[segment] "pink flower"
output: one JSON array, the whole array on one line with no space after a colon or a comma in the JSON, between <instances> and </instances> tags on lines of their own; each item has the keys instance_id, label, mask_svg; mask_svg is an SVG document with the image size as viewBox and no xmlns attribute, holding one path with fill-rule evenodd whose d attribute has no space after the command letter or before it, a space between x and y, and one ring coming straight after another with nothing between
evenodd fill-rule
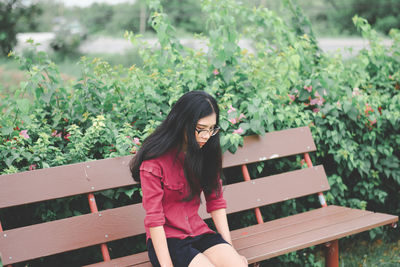
<instances>
[{"instance_id":1,"label":"pink flower","mask_svg":"<svg viewBox=\"0 0 400 267\"><path fill-rule=\"evenodd\" d=\"M324 99L322 98L317 98L310 100L310 105L315 105L322 106L324 101Z\"/></svg>"},{"instance_id":2,"label":"pink flower","mask_svg":"<svg viewBox=\"0 0 400 267\"><path fill-rule=\"evenodd\" d=\"M373 110L372 108L367 102L365 105L365 115L368 116L369 116L370 111L372 114L374 112L374 108Z\"/></svg>"},{"instance_id":3,"label":"pink flower","mask_svg":"<svg viewBox=\"0 0 400 267\"><path fill-rule=\"evenodd\" d=\"M133 141L136 145L140 145L140 141L139 138L135 137L133 140Z\"/></svg>"},{"instance_id":4,"label":"pink flower","mask_svg":"<svg viewBox=\"0 0 400 267\"><path fill-rule=\"evenodd\" d=\"M57 130L56 130L52 131L52 132L51 136L56 137L61 137L61 132L57 132Z\"/></svg>"},{"instance_id":5,"label":"pink flower","mask_svg":"<svg viewBox=\"0 0 400 267\"><path fill-rule=\"evenodd\" d=\"M65 140L70 141L69 138L71 135L70 133L67 133L64 137Z\"/></svg>"},{"instance_id":6,"label":"pink flower","mask_svg":"<svg viewBox=\"0 0 400 267\"><path fill-rule=\"evenodd\" d=\"M317 92L314 93L316 94L314 94L316 98L310 100L310 105L317 105L322 106L324 101L325 101L323 97Z\"/></svg>"},{"instance_id":7,"label":"pink flower","mask_svg":"<svg viewBox=\"0 0 400 267\"><path fill-rule=\"evenodd\" d=\"M28 134L27 133L28 130L23 130L18 134L27 139L29 139L30 138Z\"/></svg>"},{"instance_id":8,"label":"pink flower","mask_svg":"<svg viewBox=\"0 0 400 267\"><path fill-rule=\"evenodd\" d=\"M236 124L237 123L237 119L236 118L232 118L228 120L233 124Z\"/></svg>"},{"instance_id":9,"label":"pink flower","mask_svg":"<svg viewBox=\"0 0 400 267\"><path fill-rule=\"evenodd\" d=\"M239 134L239 135L243 133L243 129L241 127L238 129L233 131L234 134Z\"/></svg>"},{"instance_id":10,"label":"pink flower","mask_svg":"<svg viewBox=\"0 0 400 267\"><path fill-rule=\"evenodd\" d=\"M29 166L29 171L35 170L37 166L36 164L33 164Z\"/></svg>"},{"instance_id":11,"label":"pink flower","mask_svg":"<svg viewBox=\"0 0 400 267\"><path fill-rule=\"evenodd\" d=\"M389 75L389 79L393 80L393 79L392 75Z\"/></svg>"},{"instance_id":12,"label":"pink flower","mask_svg":"<svg viewBox=\"0 0 400 267\"><path fill-rule=\"evenodd\" d=\"M318 103L319 99L320 98L316 98L311 100L310 101L310 105L316 105Z\"/></svg>"},{"instance_id":13,"label":"pink flower","mask_svg":"<svg viewBox=\"0 0 400 267\"><path fill-rule=\"evenodd\" d=\"M338 107L341 107L341 104L339 100L338 100L336 104L337 104Z\"/></svg>"},{"instance_id":14,"label":"pink flower","mask_svg":"<svg viewBox=\"0 0 400 267\"><path fill-rule=\"evenodd\" d=\"M231 104L229 107L229 110L227 112L228 114L234 111L236 111L236 110L234 107L233 108Z\"/></svg>"},{"instance_id":15,"label":"pink flower","mask_svg":"<svg viewBox=\"0 0 400 267\"><path fill-rule=\"evenodd\" d=\"M314 108L313 111L315 113L317 113L321 110L318 108Z\"/></svg>"},{"instance_id":16,"label":"pink flower","mask_svg":"<svg viewBox=\"0 0 400 267\"><path fill-rule=\"evenodd\" d=\"M310 94L312 90L312 86L311 85L309 86L304 86L304 89L308 91Z\"/></svg>"},{"instance_id":17,"label":"pink flower","mask_svg":"<svg viewBox=\"0 0 400 267\"><path fill-rule=\"evenodd\" d=\"M218 75L219 73L218 69L214 69L213 73L214 75Z\"/></svg>"},{"instance_id":18,"label":"pink flower","mask_svg":"<svg viewBox=\"0 0 400 267\"><path fill-rule=\"evenodd\" d=\"M291 102L295 100L295 96L290 94L288 94L288 95L291 100Z\"/></svg>"},{"instance_id":19,"label":"pink flower","mask_svg":"<svg viewBox=\"0 0 400 267\"><path fill-rule=\"evenodd\" d=\"M246 118L244 114L242 112L239 116L238 120L240 120L244 118Z\"/></svg>"},{"instance_id":20,"label":"pink flower","mask_svg":"<svg viewBox=\"0 0 400 267\"><path fill-rule=\"evenodd\" d=\"M352 96L356 96L360 95L360 89L358 88L354 88L352 94Z\"/></svg>"}]
</instances>

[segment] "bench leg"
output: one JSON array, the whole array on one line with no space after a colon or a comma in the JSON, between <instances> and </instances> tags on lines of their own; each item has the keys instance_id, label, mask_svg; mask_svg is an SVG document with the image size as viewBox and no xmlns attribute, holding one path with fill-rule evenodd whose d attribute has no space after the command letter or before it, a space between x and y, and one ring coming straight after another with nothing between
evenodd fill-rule
<instances>
[{"instance_id":1,"label":"bench leg","mask_svg":"<svg viewBox=\"0 0 400 267\"><path fill-rule=\"evenodd\" d=\"M335 241L331 241L326 244L325 253L325 266L328 267L339 267L339 249L338 240L333 240Z\"/></svg>"}]
</instances>

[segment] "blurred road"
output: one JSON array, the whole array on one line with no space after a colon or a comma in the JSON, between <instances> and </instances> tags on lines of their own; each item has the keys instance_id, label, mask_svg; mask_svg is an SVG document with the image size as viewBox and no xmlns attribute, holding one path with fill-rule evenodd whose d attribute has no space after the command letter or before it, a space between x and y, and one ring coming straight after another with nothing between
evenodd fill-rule
<instances>
[{"instance_id":1,"label":"blurred road","mask_svg":"<svg viewBox=\"0 0 400 267\"><path fill-rule=\"evenodd\" d=\"M368 48L368 41L361 38L319 38L318 41L320 48L327 53L333 53L340 51L345 59L357 54L362 48ZM123 54L125 50L132 49L132 44L128 41L124 39L119 39L107 37L100 37L93 40L87 40L81 45L80 50L83 54L90 53L116 53ZM207 41L187 38L180 39L181 44L198 50L202 49L205 53L207 50ZM251 44L250 40L242 40L238 43L240 47L245 48L250 52L254 52L254 49ZM157 45L157 40L155 39L144 39L150 45ZM384 45L389 46L391 45L391 40L387 39L383 40Z\"/></svg>"},{"instance_id":2,"label":"blurred road","mask_svg":"<svg viewBox=\"0 0 400 267\"><path fill-rule=\"evenodd\" d=\"M343 56L348 57L352 55L356 55L360 50L364 48L368 48L369 45L367 40L360 38L318 38L318 44L322 50L329 53L333 53L339 50L341 51ZM383 39L383 44L386 46L390 46L393 42L389 39Z\"/></svg>"},{"instance_id":3,"label":"blurred road","mask_svg":"<svg viewBox=\"0 0 400 267\"><path fill-rule=\"evenodd\" d=\"M84 54L100 54L104 53L117 54L123 54L128 50L133 48L133 45L125 39L121 38L114 38L102 36L100 37L90 38L82 43L79 49ZM333 53L340 51L344 57L349 57L357 54L362 48L368 48L368 41L361 38L319 38L318 41L319 45L324 52ZM26 41L27 39L31 38L36 42L41 44L37 49L47 51L50 49L49 45L52 38L54 38L54 33L22 33L17 35L18 44L15 50L18 51L22 51L27 46ZM180 41L182 45L198 50L202 49L205 53L207 50L207 41L190 38L182 38ZM255 52L250 41L251 40L242 40L238 43L240 47L245 48L250 52ZM141 39L146 42L151 46L157 45L157 39ZM383 43L387 46L391 46L391 40L384 38Z\"/></svg>"}]
</instances>

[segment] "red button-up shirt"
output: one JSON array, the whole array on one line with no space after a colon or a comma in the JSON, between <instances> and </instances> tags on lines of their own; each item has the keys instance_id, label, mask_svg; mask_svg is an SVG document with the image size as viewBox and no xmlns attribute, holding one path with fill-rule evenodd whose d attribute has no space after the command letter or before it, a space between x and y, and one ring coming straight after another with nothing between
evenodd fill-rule
<instances>
[{"instance_id":1,"label":"red button-up shirt","mask_svg":"<svg viewBox=\"0 0 400 267\"><path fill-rule=\"evenodd\" d=\"M167 238L177 238L182 239L191 236L195 236L207 233L214 233L198 214L200 202L200 196L195 197L189 201L181 201L188 194L187 182L185 177L183 168L184 154L180 153L176 159L176 150L171 150L160 157L154 159L143 161L140 167L141 186L143 195L143 199L142 203L146 212L146 216L144 221L147 239L150 238L149 227L164 226L165 233ZM205 195L207 212L209 212L226 207L226 202L223 197L222 188L219 194L213 193Z\"/></svg>"}]
</instances>

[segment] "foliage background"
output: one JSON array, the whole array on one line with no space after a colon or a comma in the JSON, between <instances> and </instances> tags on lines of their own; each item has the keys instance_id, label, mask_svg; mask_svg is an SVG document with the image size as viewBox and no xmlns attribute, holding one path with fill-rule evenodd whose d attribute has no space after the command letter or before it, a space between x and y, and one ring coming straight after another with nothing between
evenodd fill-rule
<instances>
[{"instance_id":1,"label":"foliage background","mask_svg":"<svg viewBox=\"0 0 400 267\"><path fill-rule=\"evenodd\" d=\"M83 57L78 64L81 72L79 79L65 81L60 75L58 68L44 52L33 52L31 58L12 54L29 76L12 95L1 95L0 101L0 173L5 174L104 158L134 154L142 141L163 119L179 96L190 90L205 90L217 98L221 109L222 145L224 150L235 151L243 136L308 125L311 129L317 146L317 152L312 155L314 164L324 163L332 189L326 195L328 203L397 214L400 212L400 170L399 165L400 119L400 34L397 29L389 32L393 43L390 47L383 46L377 33L364 19L356 16L352 19L355 27L369 42L370 48L349 59L342 58L340 54L326 55L317 46L310 22L295 1L284 1L287 12L291 14L293 23L288 23L271 10L244 6L234 0L202 1L201 9L206 19L206 32L196 37L208 39L208 51L196 51L182 46L177 39L176 30L158 0L148 2L151 11L150 24L158 36L159 45L139 50L142 66L113 66L100 58L90 59ZM73 197L66 200L19 208L17 217L15 209L0 210L0 218L5 229L38 222L73 216L89 212L81 197ZM140 201L139 188L130 187L97 193L100 209L104 209ZM316 197L308 197L263 208L263 213L266 220L319 206ZM97 248L89 248L80 252L32 261L29 266L49 266L58 262L75 265L86 264L91 260L101 260ZM250 171L254 178L291 169L301 165L301 159L296 157L253 166ZM321 265L321 260L314 256L313 250L306 250L305 254L293 253L272 260L269 264ZM143 250L143 243L131 238L122 242L124 249L112 249L113 257L133 249ZM252 213L243 213L240 220L232 220L231 229L256 222ZM370 237L399 238L398 231L389 229L385 232L381 228L369 232ZM256 49L253 53L239 47L238 40L244 36L254 41ZM124 35L135 45L143 41L131 31ZM235 174L227 183L240 179L234 170L226 171Z\"/></svg>"},{"instance_id":2,"label":"foliage background","mask_svg":"<svg viewBox=\"0 0 400 267\"><path fill-rule=\"evenodd\" d=\"M357 35L357 31L353 26L351 18L356 14L366 19L377 31L387 35L391 28L400 28L400 22L399 14L400 8L399 0L382 0L378 1L370 0L302 0L297 2L310 19L315 28L317 36L352 35ZM18 32L27 31L51 31L54 15L65 17L71 21L78 20L92 33L120 36L122 30L128 30L138 32L140 28L140 17L144 0L139 0L134 3L123 3L111 6L109 5L96 3L88 7L78 7L68 8L52 0L42 0L35 4L36 9L41 9L41 16L32 17L28 19L23 18L17 22ZM205 15L201 10L200 2L192 0L181 1L177 0L164 0L160 1L174 26L182 33L197 33L206 31L204 25ZM276 12L283 18L291 16L285 16L286 8L283 2L279 0L247 0L246 5L250 7L265 7ZM149 16L149 9L145 7L145 15ZM146 30L152 31L152 27L146 27ZM16 2L20 0L6 0Z\"/></svg>"}]
</instances>

